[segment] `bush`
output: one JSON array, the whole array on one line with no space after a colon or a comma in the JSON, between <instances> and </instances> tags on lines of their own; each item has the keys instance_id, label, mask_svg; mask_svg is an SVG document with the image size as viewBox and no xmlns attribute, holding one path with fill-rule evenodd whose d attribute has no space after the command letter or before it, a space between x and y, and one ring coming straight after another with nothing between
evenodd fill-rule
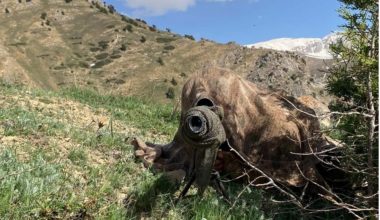
<instances>
[{"instance_id":1,"label":"bush","mask_svg":"<svg viewBox=\"0 0 380 220\"><path fill-rule=\"evenodd\" d=\"M101 12L107 14L108 14L107 8L106 10L104 7L103 7L97 2L94 3L94 4L97 9Z\"/></svg>"},{"instance_id":2,"label":"bush","mask_svg":"<svg viewBox=\"0 0 380 220\"><path fill-rule=\"evenodd\" d=\"M105 60L101 60L95 63L93 67L92 65L92 68L100 68L113 62L111 61L113 60L107 59L103 59Z\"/></svg>"},{"instance_id":3,"label":"bush","mask_svg":"<svg viewBox=\"0 0 380 220\"><path fill-rule=\"evenodd\" d=\"M147 23L145 20L141 19L136 19L136 21L143 22L141 23L147 24Z\"/></svg>"},{"instance_id":4,"label":"bush","mask_svg":"<svg viewBox=\"0 0 380 220\"><path fill-rule=\"evenodd\" d=\"M42 12L40 18L43 20L45 20L47 16L47 13L46 12Z\"/></svg>"},{"instance_id":5,"label":"bush","mask_svg":"<svg viewBox=\"0 0 380 220\"><path fill-rule=\"evenodd\" d=\"M175 48L176 47L172 45L168 45L164 47L164 50L174 50Z\"/></svg>"},{"instance_id":6,"label":"bush","mask_svg":"<svg viewBox=\"0 0 380 220\"><path fill-rule=\"evenodd\" d=\"M184 37L187 38L191 40L195 40L195 38L191 35L189 35L185 34Z\"/></svg>"},{"instance_id":7,"label":"bush","mask_svg":"<svg viewBox=\"0 0 380 220\"><path fill-rule=\"evenodd\" d=\"M7 8L5 8L5 13L8 13L6 14L10 13L9 9Z\"/></svg>"},{"instance_id":8,"label":"bush","mask_svg":"<svg viewBox=\"0 0 380 220\"><path fill-rule=\"evenodd\" d=\"M66 3L68 3L72 2L72 0L65 0Z\"/></svg>"},{"instance_id":9,"label":"bush","mask_svg":"<svg viewBox=\"0 0 380 220\"><path fill-rule=\"evenodd\" d=\"M116 10L113 5L108 5L108 9L111 14L113 14L117 11Z\"/></svg>"},{"instance_id":10,"label":"bush","mask_svg":"<svg viewBox=\"0 0 380 220\"><path fill-rule=\"evenodd\" d=\"M95 56L95 58L99 60L107 58L109 54L107 53L102 53Z\"/></svg>"},{"instance_id":11,"label":"bush","mask_svg":"<svg viewBox=\"0 0 380 220\"><path fill-rule=\"evenodd\" d=\"M120 48L121 51L126 51L127 49L126 44L122 44Z\"/></svg>"},{"instance_id":12,"label":"bush","mask_svg":"<svg viewBox=\"0 0 380 220\"><path fill-rule=\"evenodd\" d=\"M164 64L164 62L160 56L157 60L158 63L163 66Z\"/></svg>"},{"instance_id":13,"label":"bush","mask_svg":"<svg viewBox=\"0 0 380 220\"><path fill-rule=\"evenodd\" d=\"M174 99L175 97L175 92L173 87L170 87L166 93L166 97L169 99Z\"/></svg>"},{"instance_id":14,"label":"bush","mask_svg":"<svg viewBox=\"0 0 380 220\"><path fill-rule=\"evenodd\" d=\"M108 42L106 41L100 41L98 42L99 48L100 46L103 50L107 48L108 46Z\"/></svg>"},{"instance_id":15,"label":"bush","mask_svg":"<svg viewBox=\"0 0 380 220\"><path fill-rule=\"evenodd\" d=\"M129 24L124 28L130 32L133 32L133 28L132 25Z\"/></svg>"},{"instance_id":16,"label":"bush","mask_svg":"<svg viewBox=\"0 0 380 220\"><path fill-rule=\"evenodd\" d=\"M143 36L141 36L140 41L142 43L146 42L146 38Z\"/></svg>"},{"instance_id":17,"label":"bush","mask_svg":"<svg viewBox=\"0 0 380 220\"><path fill-rule=\"evenodd\" d=\"M175 86L178 84L174 77L173 77L171 81L171 84Z\"/></svg>"},{"instance_id":18,"label":"bush","mask_svg":"<svg viewBox=\"0 0 380 220\"><path fill-rule=\"evenodd\" d=\"M159 43L168 43L173 41L177 39L169 37L167 37L163 38L165 37L158 37L160 38L156 38L156 41Z\"/></svg>"}]
</instances>

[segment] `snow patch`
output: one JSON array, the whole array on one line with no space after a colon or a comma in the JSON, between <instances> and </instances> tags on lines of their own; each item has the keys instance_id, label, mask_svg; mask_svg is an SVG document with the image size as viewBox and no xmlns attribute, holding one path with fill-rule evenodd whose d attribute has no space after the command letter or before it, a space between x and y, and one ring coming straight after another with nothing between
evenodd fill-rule
<instances>
[{"instance_id":1,"label":"snow patch","mask_svg":"<svg viewBox=\"0 0 380 220\"><path fill-rule=\"evenodd\" d=\"M282 51L287 51L298 52L307 56L320 59L332 59L333 57L329 49L330 44L336 42L342 36L338 33L333 33L321 38L280 38L258 43L246 45L245 46L249 48L259 48L272 49Z\"/></svg>"}]
</instances>

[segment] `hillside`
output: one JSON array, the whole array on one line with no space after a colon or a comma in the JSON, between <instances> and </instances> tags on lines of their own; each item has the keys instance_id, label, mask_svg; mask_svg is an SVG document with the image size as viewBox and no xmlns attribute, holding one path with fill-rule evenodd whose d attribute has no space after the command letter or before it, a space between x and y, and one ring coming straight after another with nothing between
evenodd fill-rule
<instances>
[{"instance_id":1,"label":"hillside","mask_svg":"<svg viewBox=\"0 0 380 220\"><path fill-rule=\"evenodd\" d=\"M176 99L179 95L182 85L188 76L198 70L213 65L228 68L263 87L284 90L295 96L311 95L320 99L326 103L329 99L321 99L324 95L324 73L319 72L326 67L323 61L288 52L281 52L264 49L250 49L233 43L220 44L207 40L193 41L190 35L186 37L160 30L148 25L144 21L132 19L117 13L112 6L107 6L95 1L79 0L75 1L59 0L55 1L43 0L1 0L0 5L0 22L3 26L0 30L0 77L7 83L17 83L56 90L63 87L79 86L93 88L101 92L131 96L162 102L170 102L168 91L173 90Z\"/></svg>"}]
</instances>

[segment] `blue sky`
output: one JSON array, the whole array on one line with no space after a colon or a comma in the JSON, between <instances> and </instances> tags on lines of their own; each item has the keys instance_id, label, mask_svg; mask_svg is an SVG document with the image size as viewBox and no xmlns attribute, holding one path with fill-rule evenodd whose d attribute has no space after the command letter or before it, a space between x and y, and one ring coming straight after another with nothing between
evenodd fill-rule
<instances>
[{"instance_id":1,"label":"blue sky","mask_svg":"<svg viewBox=\"0 0 380 220\"><path fill-rule=\"evenodd\" d=\"M282 37L322 37L330 33L339 29L339 25L343 24L343 20L338 16L337 9L341 6L337 0L106 0L107 3L115 6L119 12L137 18L141 18L161 29L170 28L172 32L183 34L190 34L198 39L202 37L222 43L234 41L240 44L247 44L259 42Z\"/></svg>"}]
</instances>

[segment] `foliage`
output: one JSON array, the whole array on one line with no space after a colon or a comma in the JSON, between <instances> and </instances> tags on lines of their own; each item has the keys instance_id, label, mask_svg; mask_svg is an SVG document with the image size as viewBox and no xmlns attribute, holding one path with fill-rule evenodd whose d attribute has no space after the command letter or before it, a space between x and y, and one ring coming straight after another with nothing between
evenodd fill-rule
<instances>
[{"instance_id":1,"label":"foliage","mask_svg":"<svg viewBox=\"0 0 380 220\"><path fill-rule=\"evenodd\" d=\"M47 15L47 13L46 12L42 12L40 18L44 20L46 19Z\"/></svg>"},{"instance_id":2,"label":"foliage","mask_svg":"<svg viewBox=\"0 0 380 220\"><path fill-rule=\"evenodd\" d=\"M195 40L195 38L191 35L185 34L184 37L190 39L191 40Z\"/></svg>"},{"instance_id":3,"label":"foliage","mask_svg":"<svg viewBox=\"0 0 380 220\"><path fill-rule=\"evenodd\" d=\"M166 93L166 97L169 99L174 99L175 97L175 92L173 87L169 87Z\"/></svg>"},{"instance_id":4,"label":"foliage","mask_svg":"<svg viewBox=\"0 0 380 220\"><path fill-rule=\"evenodd\" d=\"M128 24L125 28L125 30L130 31L128 32L133 32L133 28L131 24Z\"/></svg>"},{"instance_id":5,"label":"foliage","mask_svg":"<svg viewBox=\"0 0 380 220\"><path fill-rule=\"evenodd\" d=\"M120 48L120 50L125 51L127 50L127 48L126 44L122 44Z\"/></svg>"},{"instance_id":6,"label":"foliage","mask_svg":"<svg viewBox=\"0 0 380 220\"><path fill-rule=\"evenodd\" d=\"M160 56L157 60L158 63L163 66L164 64L164 62L162 58Z\"/></svg>"},{"instance_id":7,"label":"foliage","mask_svg":"<svg viewBox=\"0 0 380 220\"><path fill-rule=\"evenodd\" d=\"M350 0L340 0L343 4L339 12L341 16L347 23L342 26L343 30L340 38L337 43L331 45L331 49L334 54L336 64L329 69L330 74L327 87L328 91L337 97L337 101L331 104L331 110L340 112L343 114L338 114L334 117L336 125L335 130L331 134L342 141L345 145L344 155L346 156L342 161L343 168L352 173L352 180L354 189L365 196L370 196L370 199L362 197L352 199L360 207L377 207L377 196L371 196L378 191L377 169L378 165L378 95L378 1Z\"/></svg>"}]
</instances>

